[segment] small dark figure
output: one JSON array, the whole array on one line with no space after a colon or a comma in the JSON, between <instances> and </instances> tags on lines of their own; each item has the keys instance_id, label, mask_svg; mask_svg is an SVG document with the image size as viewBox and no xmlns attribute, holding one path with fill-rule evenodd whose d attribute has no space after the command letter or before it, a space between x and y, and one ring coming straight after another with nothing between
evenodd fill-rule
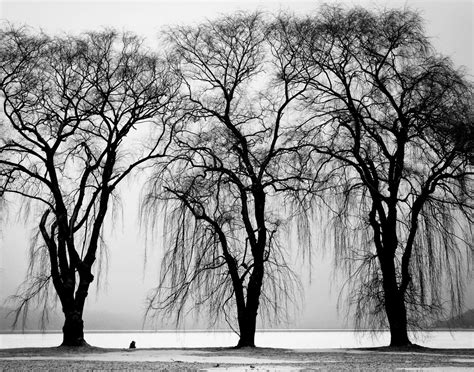
<instances>
[{"instance_id":1,"label":"small dark figure","mask_svg":"<svg viewBox=\"0 0 474 372\"><path fill-rule=\"evenodd\" d=\"M129 346L130 349L135 349L136 348L135 341L132 341Z\"/></svg>"}]
</instances>

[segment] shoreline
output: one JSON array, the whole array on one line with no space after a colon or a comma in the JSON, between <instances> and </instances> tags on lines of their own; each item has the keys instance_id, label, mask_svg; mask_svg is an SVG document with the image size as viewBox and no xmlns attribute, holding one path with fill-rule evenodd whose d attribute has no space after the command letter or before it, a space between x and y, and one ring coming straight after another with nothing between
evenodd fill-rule
<instances>
[{"instance_id":1,"label":"shoreline","mask_svg":"<svg viewBox=\"0 0 474 372\"><path fill-rule=\"evenodd\" d=\"M434 349L422 347L415 347L398 349L385 347L346 349L318 349L310 350L263 348L246 348L238 349L225 347L217 348L160 348L126 349L104 348L91 346L79 348L61 347L0 349L0 370L33 370L37 371L60 370L166 370L171 372L178 371L237 371L241 370L264 371L292 371L321 369L326 370L392 370L419 369L438 370L455 369L460 371L474 370L474 348L462 349Z\"/></svg>"}]
</instances>

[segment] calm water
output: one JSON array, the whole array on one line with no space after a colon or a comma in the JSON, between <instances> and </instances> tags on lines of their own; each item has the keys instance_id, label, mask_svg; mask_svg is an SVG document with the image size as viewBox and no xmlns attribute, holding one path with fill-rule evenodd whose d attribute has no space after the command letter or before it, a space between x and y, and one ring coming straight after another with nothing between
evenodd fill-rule
<instances>
[{"instance_id":1,"label":"calm water","mask_svg":"<svg viewBox=\"0 0 474 372\"><path fill-rule=\"evenodd\" d=\"M138 348L152 348L175 347L180 348L203 347L224 347L236 345L238 338L234 333L226 331L132 331L109 332L98 331L86 332L86 339L89 344L100 347L127 348L131 341L135 341ZM369 333L357 331L337 330L268 330L256 332L256 345L262 347L288 348L299 349L344 348L381 346L389 344L389 333L384 331L380 332L375 336ZM463 331L434 331L412 334L412 340L424 346L438 348L474 348L474 330L467 330ZM0 348L31 347L47 347L60 345L62 338L62 333L7 333L0 335Z\"/></svg>"}]
</instances>

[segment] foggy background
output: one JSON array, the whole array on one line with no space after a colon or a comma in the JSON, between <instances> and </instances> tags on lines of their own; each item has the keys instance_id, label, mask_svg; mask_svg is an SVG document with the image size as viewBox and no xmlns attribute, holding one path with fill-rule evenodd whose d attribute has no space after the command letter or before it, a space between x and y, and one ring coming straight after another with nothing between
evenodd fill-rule
<instances>
[{"instance_id":1,"label":"foggy background","mask_svg":"<svg viewBox=\"0 0 474 372\"><path fill-rule=\"evenodd\" d=\"M0 1L0 18L16 25L26 25L49 34L76 33L108 27L113 27L120 31L130 31L147 38L147 45L157 49L159 32L165 25L194 24L239 10L272 12L289 11L301 15L317 10L323 1L284 1L280 2L262 1L241 2L229 1L125 1ZM86 331L97 328L96 324L125 329L141 329L147 294L158 282L162 244L160 231L155 231L155 239L147 238L145 228L139 228L139 204L140 186L135 183L136 179L133 175L120 188L122 203L113 220L109 210L105 233L108 249L102 257L103 270L92 285L84 313ZM304 299L291 310L288 322L259 324L268 328L352 328L350 319L346 320L344 307L337 311L338 297L345 279L345 275L333 272L330 241L322 248L323 240L318 238L323 227L315 225L312 230L315 245L311 259L312 267L308 266L308 258L292 244L293 269L301 275ZM474 34L473 29L474 3L470 1L326 1L369 7L408 7L420 11L425 21L426 32L437 52L451 57L456 67L464 66L471 79L474 72ZM5 299L16 292L17 287L25 278L28 262L29 237L40 219L32 212L28 224L19 212L19 205L12 198L4 216L0 234L0 307L5 305ZM184 329L208 327L205 315L199 322L191 310L184 324ZM474 308L474 281L472 277L466 288L466 309ZM158 327L174 328L172 322L168 323ZM96 274L101 262L97 262L94 269ZM30 321L29 325L33 329L37 322ZM339 304L344 305L344 296Z\"/></svg>"}]
</instances>

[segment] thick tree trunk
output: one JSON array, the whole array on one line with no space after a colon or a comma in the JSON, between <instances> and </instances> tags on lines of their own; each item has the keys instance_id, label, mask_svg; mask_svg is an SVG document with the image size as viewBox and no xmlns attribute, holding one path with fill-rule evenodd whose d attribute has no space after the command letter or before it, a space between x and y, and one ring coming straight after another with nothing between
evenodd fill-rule
<instances>
[{"instance_id":1,"label":"thick tree trunk","mask_svg":"<svg viewBox=\"0 0 474 372\"><path fill-rule=\"evenodd\" d=\"M256 313L255 316L250 316L246 315L245 318L240 321L239 322L240 336L239 341L236 348L249 347L255 347L255 342L256 320Z\"/></svg>"},{"instance_id":2,"label":"thick tree trunk","mask_svg":"<svg viewBox=\"0 0 474 372\"><path fill-rule=\"evenodd\" d=\"M263 264L253 266L254 270L251 275L248 286L246 304L244 311L239 312L239 320L240 338L236 348L245 347L255 347L255 339L256 325L263 275Z\"/></svg>"},{"instance_id":3,"label":"thick tree trunk","mask_svg":"<svg viewBox=\"0 0 474 372\"><path fill-rule=\"evenodd\" d=\"M401 346L410 346L411 344L408 336L407 319L407 313L405 304L402 296L398 293L392 293L385 291L385 308L389 324L391 337L390 346L400 347Z\"/></svg>"},{"instance_id":4,"label":"thick tree trunk","mask_svg":"<svg viewBox=\"0 0 474 372\"><path fill-rule=\"evenodd\" d=\"M240 334L240 338L236 348L249 347L255 347L255 338L256 324L260 298L264 273L264 255L266 244L266 238L267 231L265 225L265 193L261 185L253 190L253 194L255 201L255 219L259 228L257 238L254 234L254 230L251 226L250 220L247 213L247 209L243 209L243 215L249 238L253 260L253 268L248 282L245 305L243 309L238 309L238 318ZM243 285L240 281L239 285Z\"/></svg>"},{"instance_id":5,"label":"thick tree trunk","mask_svg":"<svg viewBox=\"0 0 474 372\"><path fill-rule=\"evenodd\" d=\"M397 283L394 257L390 256L386 256L382 257L379 257L383 276L383 286L385 301L385 309L390 329L391 339L390 346L407 346L411 345L408 335L407 318L407 312L404 300L404 295L400 290Z\"/></svg>"},{"instance_id":6,"label":"thick tree trunk","mask_svg":"<svg viewBox=\"0 0 474 372\"><path fill-rule=\"evenodd\" d=\"M74 310L72 311L65 311L65 322L63 328L63 342L61 346L74 346L74 347L87 345L87 344L84 338L84 324L81 311Z\"/></svg>"},{"instance_id":7,"label":"thick tree trunk","mask_svg":"<svg viewBox=\"0 0 474 372\"><path fill-rule=\"evenodd\" d=\"M82 271L80 275L80 283L75 293L75 295L71 289L64 299L62 297L63 311L65 318L65 322L63 328L63 341L62 346L70 346L75 347L88 345L84 338L84 332L83 311L86 298L88 294L88 288L93 279L93 277L90 271Z\"/></svg>"}]
</instances>

